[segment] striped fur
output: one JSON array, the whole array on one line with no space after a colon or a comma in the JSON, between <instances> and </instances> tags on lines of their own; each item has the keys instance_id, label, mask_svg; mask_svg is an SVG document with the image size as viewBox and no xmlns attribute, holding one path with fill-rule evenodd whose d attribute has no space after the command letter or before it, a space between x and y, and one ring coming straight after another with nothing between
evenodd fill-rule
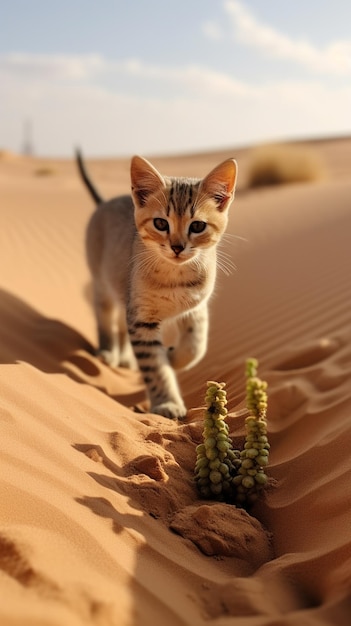
<instances>
[{"instance_id":1,"label":"striped fur","mask_svg":"<svg viewBox=\"0 0 351 626\"><path fill-rule=\"evenodd\" d=\"M186 413L174 370L187 368L196 364L206 352L208 329L208 302L214 289L216 274L216 249L227 224L229 206L234 196L237 167L234 159L229 159L215 168L202 180L162 176L147 160L135 156L131 163L131 196L124 196L99 204L88 225L86 241L87 257L93 280L95 307L99 339L99 352L103 360L114 367L123 366L133 367L137 364L147 389L151 411L172 418L183 418ZM90 193L94 188L88 177ZM85 170L84 182L88 178Z\"/></svg>"}]
</instances>

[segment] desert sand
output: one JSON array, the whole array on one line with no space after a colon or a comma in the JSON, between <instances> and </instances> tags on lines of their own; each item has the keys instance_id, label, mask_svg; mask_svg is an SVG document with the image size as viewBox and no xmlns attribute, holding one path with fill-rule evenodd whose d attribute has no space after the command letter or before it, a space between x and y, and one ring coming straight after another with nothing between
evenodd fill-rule
<instances>
[{"instance_id":1,"label":"desert sand","mask_svg":"<svg viewBox=\"0 0 351 626\"><path fill-rule=\"evenodd\" d=\"M250 149L158 158L146 155L164 174L202 176L223 159L233 155L239 163L239 184L223 249L235 266L229 276L219 271L216 293L211 303L211 324L208 354L197 367L180 375L180 383L189 412L185 422L177 423L149 413L138 372L110 369L95 357L96 335L84 249L85 226L94 207L77 174L74 161L17 157L3 151L0 160L0 410L1 462L0 553L0 626L236 626L348 626L351 622L351 210L351 138L308 142L325 162L326 176L320 181L247 189ZM203 400L207 379L227 382L230 434L238 442L244 435L244 418L235 414L245 406L244 364L247 357L259 358L260 374L269 384L270 488L249 513L230 504L199 500L193 481L196 445L201 441ZM85 154L90 173L105 198L129 191L129 158L91 160Z\"/></svg>"}]
</instances>

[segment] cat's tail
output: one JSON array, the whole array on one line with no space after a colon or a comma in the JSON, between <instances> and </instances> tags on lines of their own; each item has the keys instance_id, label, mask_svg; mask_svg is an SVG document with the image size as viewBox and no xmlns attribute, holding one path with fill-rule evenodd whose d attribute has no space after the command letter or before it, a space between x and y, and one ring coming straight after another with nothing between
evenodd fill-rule
<instances>
[{"instance_id":1,"label":"cat's tail","mask_svg":"<svg viewBox=\"0 0 351 626\"><path fill-rule=\"evenodd\" d=\"M77 147L76 152L76 160L78 167L78 169L82 179L91 195L96 203L96 204L100 204L104 202L104 200L92 182L89 176L84 163L83 158L81 151Z\"/></svg>"}]
</instances>

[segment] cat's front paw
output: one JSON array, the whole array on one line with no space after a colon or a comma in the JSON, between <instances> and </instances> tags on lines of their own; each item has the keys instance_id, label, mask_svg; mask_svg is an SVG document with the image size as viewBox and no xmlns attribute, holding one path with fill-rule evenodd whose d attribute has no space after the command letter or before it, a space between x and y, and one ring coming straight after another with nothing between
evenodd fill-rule
<instances>
[{"instance_id":1,"label":"cat's front paw","mask_svg":"<svg viewBox=\"0 0 351 626\"><path fill-rule=\"evenodd\" d=\"M152 412L170 419L181 419L185 418L186 414L186 409L185 405L181 403L177 403L173 401L167 401L156 405L152 406L150 410Z\"/></svg>"},{"instance_id":2,"label":"cat's front paw","mask_svg":"<svg viewBox=\"0 0 351 626\"><path fill-rule=\"evenodd\" d=\"M137 369L136 361L133 354L125 353L120 354L119 351L109 350L98 350L97 355L104 363L115 369L119 367L131 369Z\"/></svg>"},{"instance_id":3,"label":"cat's front paw","mask_svg":"<svg viewBox=\"0 0 351 626\"><path fill-rule=\"evenodd\" d=\"M119 353L112 350L108 350L100 349L97 352L97 356L99 357L101 361L108 365L112 368L117 368L119 364Z\"/></svg>"}]
</instances>

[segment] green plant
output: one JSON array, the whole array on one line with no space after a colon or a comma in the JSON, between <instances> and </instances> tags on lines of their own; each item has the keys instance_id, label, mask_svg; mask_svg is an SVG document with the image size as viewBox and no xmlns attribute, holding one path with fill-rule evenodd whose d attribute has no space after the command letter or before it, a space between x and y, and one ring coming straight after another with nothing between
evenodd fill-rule
<instances>
[{"instance_id":1,"label":"green plant","mask_svg":"<svg viewBox=\"0 0 351 626\"><path fill-rule=\"evenodd\" d=\"M256 359L248 359L246 363L246 403L249 414L245 419L246 435L244 448L240 454L241 460L241 465L238 471L238 475L234 477L233 481L236 487L236 500L238 503L249 504L253 503L257 498L260 492L267 484L268 478L263 469L268 465L270 444L269 445L267 434L267 422L266 418L267 408L267 383L257 377L257 371L258 363Z\"/></svg>"},{"instance_id":2,"label":"green plant","mask_svg":"<svg viewBox=\"0 0 351 626\"><path fill-rule=\"evenodd\" d=\"M225 388L225 383L220 383L209 381L207 385L207 389L205 397L206 408L203 434L204 442L196 447L197 459L195 469L195 479L200 495L205 498L213 497L227 500L231 498L232 492L232 480L241 464L239 452L234 450L228 433L229 429L225 419L227 412L226 406L227 402Z\"/></svg>"},{"instance_id":3,"label":"green plant","mask_svg":"<svg viewBox=\"0 0 351 626\"><path fill-rule=\"evenodd\" d=\"M248 415L245 421L246 434L244 447L242 451L233 449L232 441L229 436L229 428L225 420L227 415L225 383L208 382L205 399L206 407L204 419L203 442L196 447L197 457L195 468L195 479L197 488L201 497L223 500L234 503L240 506L247 507L254 503L267 483L268 478L264 471L269 459L269 444L267 434L267 422L266 418L267 406L267 383L258 378L257 373L258 363L256 359L247 359L246 364L246 400Z\"/></svg>"}]
</instances>

